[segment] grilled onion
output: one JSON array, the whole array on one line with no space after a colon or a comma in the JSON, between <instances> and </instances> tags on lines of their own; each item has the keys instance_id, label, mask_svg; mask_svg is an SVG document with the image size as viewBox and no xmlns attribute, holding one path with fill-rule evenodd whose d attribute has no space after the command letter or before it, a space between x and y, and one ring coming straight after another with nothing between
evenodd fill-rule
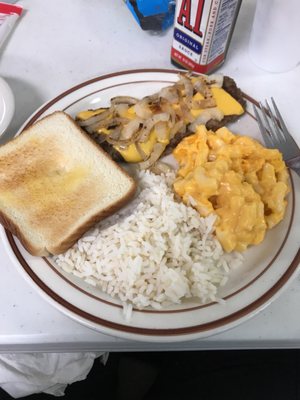
<instances>
[{"instance_id":1,"label":"grilled onion","mask_svg":"<svg viewBox=\"0 0 300 400\"><path fill-rule=\"evenodd\" d=\"M160 98L164 99L171 104L175 104L178 102L179 98L179 96L177 88L174 86L169 86L160 90L159 95Z\"/></svg>"},{"instance_id":2,"label":"grilled onion","mask_svg":"<svg viewBox=\"0 0 300 400\"><path fill-rule=\"evenodd\" d=\"M139 99L129 96L118 96L111 99L111 103L112 105L123 104L132 105L136 104L139 100Z\"/></svg>"},{"instance_id":3,"label":"grilled onion","mask_svg":"<svg viewBox=\"0 0 300 400\"><path fill-rule=\"evenodd\" d=\"M100 121L94 124L87 127L87 130L98 131L101 129L105 128L109 129L113 128L122 124L126 124L128 121L128 119L124 118L117 117L113 118L109 117L109 118Z\"/></svg>"},{"instance_id":4,"label":"grilled onion","mask_svg":"<svg viewBox=\"0 0 300 400\"><path fill-rule=\"evenodd\" d=\"M160 113L154 115L145 121L144 125L141 131L141 134L138 141L143 143L147 141L149 137L151 131L156 124L160 122L164 122L168 121L170 117L168 113Z\"/></svg>"},{"instance_id":5,"label":"grilled onion","mask_svg":"<svg viewBox=\"0 0 300 400\"><path fill-rule=\"evenodd\" d=\"M153 148L152 152L150 156L147 160L144 161L139 163L140 170L141 169L147 169L155 163L161 156L165 149L165 145L161 143L156 143Z\"/></svg>"},{"instance_id":6,"label":"grilled onion","mask_svg":"<svg viewBox=\"0 0 300 400\"><path fill-rule=\"evenodd\" d=\"M152 114L152 112L149 106L147 101L143 100L135 104L134 108L135 114L136 112L137 117L145 119L150 118Z\"/></svg>"},{"instance_id":7,"label":"grilled onion","mask_svg":"<svg viewBox=\"0 0 300 400\"><path fill-rule=\"evenodd\" d=\"M212 87L217 87L222 88L224 79L224 76L220 74L213 74L211 75L206 77L207 81L208 84Z\"/></svg>"},{"instance_id":8,"label":"grilled onion","mask_svg":"<svg viewBox=\"0 0 300 400\"><path fill-rule=\"evenodd\" d=\"M111 108L108 108L104 111L89 118L85 120L77 120L78 124L82 127L85 127L97 124L99 122L105 120L110 116L111 116L112 112Z\"/></svg>"},{"instance_id":9,"label":"grilled onion","mask_svg":"<svg viewBox=\"0 0 300 400\"><path fill-rule=\"evenodd\" d=\"M180 132L185 132L186 128L186 126L182 120L178 120L180 121L176 122L170 130L170 131L169 135L170 139L173 139L176 134Z\"/></svg>"},{"instance_id":10,"label":"grilled onion","mask_svg":"<svg viewBox=\"0 0 300 400\"><path fill-rule=\"evenodd\" d=\"M133 120L132 120L123 126L122 130L121 131L121 139L124 140L129 140L136 134L138 130L142 127L143 121L141 118L137 118Z\"/></svg>"},{"instance_id":11,"label":"grilled onion","mask_svg":"<svg viewBox=\"0 0 300 400\"><path fill-rule=\"evenodd\" d=\"M128 104L120 103L121 104L116 104L114 107L115 114L121 117L125 117L126 114L129 108L129 106Z\"/></svg>"},{"instance_id":12,"label":"grilled onion","mask_svg":"<svg viewBox=\"0 0 300 400\"><path fill-rule=\"evenodd\" d=\"M159 161L158 161L151 165L150 170L153 173L157 175L165 174L171 171L172 169L169 165L163 162Z\"/></svg>"},{"instance_id":13,"label":"grilled onion","mask_svg":"<svg viewBox=\"0 0 300 400\"><path fill-rule=\"evenodd\" d=\"M211 119L214 119L220 121L224 116L224 114L223 114L217 107L204 110L194 121L194 122L189 125L189 129L191 132L195 132L197 128L197 126L205 124Z\"/></svg>"},{"instance_id":14,"label":"grilled onion","mask_svg":"<svg viewBox=\"0 0 300 400\"><path fill-rule=\"evenodd\" d=\"M136 142L135 145L137 150L143 161L145 161L147 159L147 155L143 150L141 147L141 144L138 142Z\"/></svg>"},{"instance_id":15,"label":"grilled onion","mask_svg":"<svg viewBox=\"0 0 300 400\"><path fill-rule=\"evenodd\" d=\"M177 85L183 85L185 94L187 101L188 101L192 98L193 94L193 86L191 80L186 77L187 76L181 75L181 77Z\"/></svg>"},{"instance_id":16,"label":"grilled onion","mask_svg":"<svg viewBox=\"0 0 300 400\"><path fill-rule=\"evenodd\" d=\"M196 109L204 109L209 108L216 107L216 102L214 98L213 97L209 97L211 98L208 98L200 100L193 100L192 103L192 107Z\"/></svg>"},{"instance_id":17,"label":"grilled onion","mask_svg":"<svg viewBox=\"0 0 300 400\"><path fill-rule=\"evenodd\" d=\"M168 140L169 136L169 128L167 124L167 122L164 122L160 121L155 125L155 129L156 135L159 141L164 141Z\"/></svg>"}]
</instances>

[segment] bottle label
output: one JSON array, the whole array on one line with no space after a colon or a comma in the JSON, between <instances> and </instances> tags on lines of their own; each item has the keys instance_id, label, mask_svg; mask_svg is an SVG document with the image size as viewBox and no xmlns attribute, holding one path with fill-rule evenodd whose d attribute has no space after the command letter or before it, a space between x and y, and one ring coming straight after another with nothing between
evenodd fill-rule
<instances>
[{"instance_id":1,"label":"bottle label","mask_svg":"<svg viewBox=\"0 0 300 400\"><path fill-rule=\"evenodd\" d=\"M176 7L173 43L171 53L172 60L186 68L201 73L208 73L224 60L241 1L239 0L179 0Z\"/></svg>"}]
</instances>

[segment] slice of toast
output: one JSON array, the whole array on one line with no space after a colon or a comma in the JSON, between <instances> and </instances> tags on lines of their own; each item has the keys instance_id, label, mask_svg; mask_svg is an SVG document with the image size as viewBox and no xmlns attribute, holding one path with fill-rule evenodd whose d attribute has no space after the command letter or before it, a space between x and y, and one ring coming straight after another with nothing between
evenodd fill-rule
<instances>
[{"instance_id":1,"label":"slice of toast","mask_svg":"<svg viewBox=\"0 0 300 400\"><path fill-rule=\"evenodd\" d=\"M68 115L62 112L55 112L37 122L11 141L0 147L0 223L15 235L32 255L43 256L62 253L74 244L93 224L110 215L127 203L134 195L136 187L134 180L82 131Z\"/></svg>"}]
</instances>

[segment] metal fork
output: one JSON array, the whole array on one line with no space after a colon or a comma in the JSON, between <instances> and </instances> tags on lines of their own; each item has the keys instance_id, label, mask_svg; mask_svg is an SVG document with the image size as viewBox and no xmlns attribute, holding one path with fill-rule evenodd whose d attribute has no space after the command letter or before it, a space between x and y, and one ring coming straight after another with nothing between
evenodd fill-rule
<instances>
[{"instance_id":1,"label":"metal fork","mask_svg":"<svg viewBox=\"0 0 300 400\"><path fill-rule=\"evenodd\" d=\"M287 166L295 171L300 177L300 150L297 144L289 132L286 126L273 98L271 98L272 105L276 115L272 111L267 100L265 101L266 107L260 101L259 105L260 113L255 105L253 105L254 112L262 135L265 143L268 148L277 148L282 154Z\"/></svg>"}]
</instances>

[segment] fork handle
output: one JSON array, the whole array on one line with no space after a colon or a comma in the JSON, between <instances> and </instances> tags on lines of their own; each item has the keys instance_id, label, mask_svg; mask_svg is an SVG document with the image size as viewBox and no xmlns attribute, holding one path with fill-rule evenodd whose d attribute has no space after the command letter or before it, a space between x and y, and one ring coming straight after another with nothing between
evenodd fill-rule
<instances>
[{"instance_id":1,"label":"fork handle","mask_svg":"<svg viewBox=\"0 0 300 400\"><path fill-rule=\"evenodd\" d=\"M300 177L300 155L285 161L287 166L291 169L294 170Z\"/></svg>"}]
</instances>

